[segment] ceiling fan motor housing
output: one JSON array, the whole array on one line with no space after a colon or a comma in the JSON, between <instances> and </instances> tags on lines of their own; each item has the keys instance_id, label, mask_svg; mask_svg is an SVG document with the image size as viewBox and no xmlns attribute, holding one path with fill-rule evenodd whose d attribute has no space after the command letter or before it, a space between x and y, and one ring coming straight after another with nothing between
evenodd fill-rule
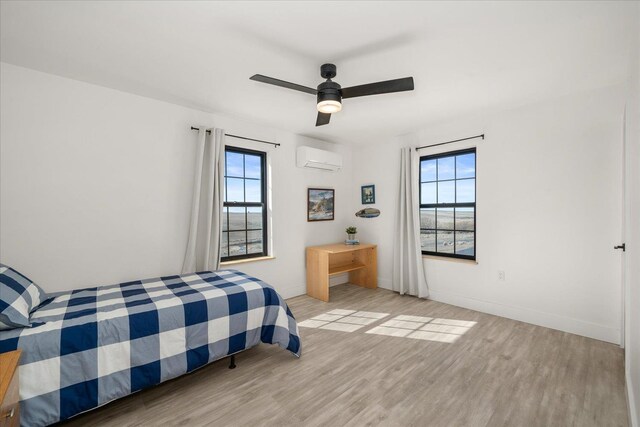
<instances>
[{"instance_id":1,"label":"ceiling fan motor housing","mask_svg":"<svg viewBox=\"0 0 640 427\"><path fill-rule=\"evenodd\" d=\"M317 90L317 102L319 103L326 100L333 100L341 103L342 96L341 95L341 86L337 83L329 80L318 85Z\"/></svg>"},{"instance_id":2,"label":"ceiling fan motor housing","mask_svg":"<svg viewBox=\"0 0 640 427\"><path fill-rule=\"evenodd\" d=\"M336 65L332 64L323 64L321 67L321 74L322 78L326 79L330 79L334 78L337 74L337 69Z\"/></svg>"}]
</instances>

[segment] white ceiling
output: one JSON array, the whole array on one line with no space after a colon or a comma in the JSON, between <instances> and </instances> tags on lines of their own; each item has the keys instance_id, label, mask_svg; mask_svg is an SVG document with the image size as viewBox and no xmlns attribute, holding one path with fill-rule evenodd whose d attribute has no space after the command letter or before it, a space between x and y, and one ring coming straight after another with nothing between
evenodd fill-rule
<instances>
[{"instance_id":1,"label":"white ceiling","mask_svg":"<svg viewBox=\"0 0 640 427\"><path fill-rule=\"evenodd\" d=\"M99 2L85 1L1 2L1 57L2 61L208 111L220 113L326 140L359 143L378 141L426 127L433 123L481 111L501 109L625 81L637 6L630 2L173 2ZM329 126L315 128L315 97L251 81L249 76L258 73L313 87L320 83L319 66L328 61L338 66L337 80L343 87L407 76L415 78L415 91L345 100L343 111L334 115Z\"/></svg>"}]
</instances>

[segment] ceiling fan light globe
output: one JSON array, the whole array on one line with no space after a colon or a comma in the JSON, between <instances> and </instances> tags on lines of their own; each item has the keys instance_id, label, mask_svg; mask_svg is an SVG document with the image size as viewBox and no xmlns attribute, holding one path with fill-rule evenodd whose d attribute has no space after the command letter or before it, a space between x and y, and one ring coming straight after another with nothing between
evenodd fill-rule
<instances>
[{"instance_id":1,"label":"ceiling fan light globe","mask_svg":"<svg viewBox=\"0 0 640 427\"><path fill-rule=\"evenodd\" d=\"M317 110L322 113L329 114L340 112L342 108L342 104L338 101L334 100L324 100L317 103Z\"/></svg>"}]
</instances>

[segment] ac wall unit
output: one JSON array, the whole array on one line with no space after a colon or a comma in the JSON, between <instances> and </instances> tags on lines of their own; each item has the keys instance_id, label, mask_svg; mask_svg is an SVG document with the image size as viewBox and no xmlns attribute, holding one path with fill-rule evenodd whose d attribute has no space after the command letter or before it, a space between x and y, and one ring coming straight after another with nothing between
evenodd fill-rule
<instances>
[{"instance_id":1,"label":"ac wall unit","mask_svg":"<svg viewBox=\"0 0 640 427\"><path fill-rule=\"evenodd\" d=\"M342 157L340 154L306 146L302 146L297 149L297 167L317 169L336 172L342 169Z\"/></svg>"}]
</instances>

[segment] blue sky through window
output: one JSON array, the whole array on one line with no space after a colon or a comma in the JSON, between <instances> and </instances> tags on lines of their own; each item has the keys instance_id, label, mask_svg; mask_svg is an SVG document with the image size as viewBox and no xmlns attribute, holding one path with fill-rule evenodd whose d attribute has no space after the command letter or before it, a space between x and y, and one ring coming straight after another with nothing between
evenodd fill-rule
<instances>
[{"instance_id":1,"label":"blue sky through window","mask_svg":"<svg viewBox=\"0 0 640 427\"><path fill-rule=\"evenodd\" d=\"M261 159L259 156L245 155L245 178L255 178L259 179L261 176Z\"/></svg>"},{"instance_id":2,"label":"blue sky through window","mask_svg":"<svg viewBox=\"0 0 640 427\"><path fill-rule=\"evenodd\" d=\"M455 162L454 157L446 157L437 159L437 179L440 180L455 179Z\"/></svg>"},{"instance_id":3,"label":"blue sky through window","mask_svg":"<svg viewBox=\"0 0 640 427\"><path fill-rule=\"evenodd\" d=\"M244 177L244 172L243 159L244 155L240 153L228 152L226 154L226 168L225 175L229 176L238 177Z\"/></svg>"},{"instance_id":4,"label":"blue sky through window","mask_svg":"<svg viewBox=\"0 0 640 427\"><path fill-rule=\"evenodd\" d=\"M455 181L442 181L438 183L438 203L455 203Z\"/></svg>"},{"instance_id":5,"label":"blue sky through window","mask_svg":"<svg viewBox=\"0 0 640 427\"><path fill-rule=\"evenodd\" d=\"M436 181L436 160L429 160L427 161L422 161L421 166L421 182L432 181Z\"/></svg>"},{"instance_id":6,"label":"blue sky through window","mask_svg":"<svg viewBox=\"0 0 640 427\"><path fill-rule=\"evenodd\" d=\"M260 156L233 152L227 152L226 155L225 175L227 176L226 181L226 186L225 201L232 202L261 202L262 198L262 185L261 181L262 171L262 165Z\"/></svg>"},{"instance_id":7,"label":"blue sky through window","mask_svg":"<svg viewBox=\"0 0 640 427\"><path fill-rule=\"evenodd\" d=\"M458 179L463 178L471 178L475 177L475 152L467 154L456 156L456 176Z\"/></svg>"},{"instance_id":8,"label":"blue sky through window","mask_svg":"<svg viewBox=\"0 0 640 427\"><path fill-rule=\"evenodd\" d=\"M245 180L246 202L261 202L261 182L258 180Z\"/></svg>"},{"instance_id":9,"label":"blue sky through window","mask_svg":"<svg viewBox=\"0 0 640 427\"><path fill-rule=\"evenodd\" d=\"M244 180L236 178L227 178L226 193L226 201L233 202L244 202Z\"/></svg>"},{"instance_id":10,"label":"blue sky through window","mask_svg":"<svg viewBox=\"0 0 640 427\"><path fill-rule=\"evenodd\" d=\"M456 183L457 188L456 199L457 203L475 202L475 179L464 179L462 180L457 180Z\"/></svg>"}]
</instances>

